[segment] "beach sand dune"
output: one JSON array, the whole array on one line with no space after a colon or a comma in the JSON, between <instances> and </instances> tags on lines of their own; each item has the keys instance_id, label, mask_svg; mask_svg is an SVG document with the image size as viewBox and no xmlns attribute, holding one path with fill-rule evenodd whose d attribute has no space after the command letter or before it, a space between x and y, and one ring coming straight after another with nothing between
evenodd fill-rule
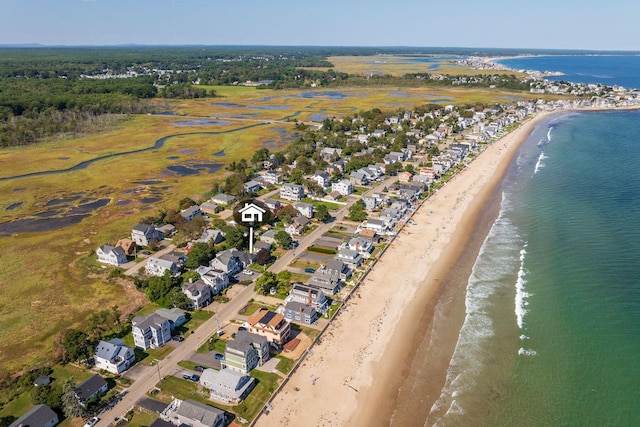
<instances>
[{"instance_id":1,"label":"beach sand dune","mask_svg":"<svg viewBox=\"0 0 640 427\"><path fill-rule=\"evenodd\" d=\"M268 415L261 415L256 426L302 426L390 425L392 415L397 407L398 391L404 379L411 374L408 359L415 350L417 340L423 341L426 331L420 331L417 319L432 319L438 298L443 292L452 267L475 231L478 216L492 192L503 176L518 148L536 124L550 113L541 113L501 139L495 142L428 200L413 217L416 224L406 226L372 270L343 310L289 381L272 401L273 408ZM432 390L421 404L428 410L439 395L445 376L449 358L445 349L444 357L436 362L438 373L429 386ZM452 335L449 345L454 346L458 335Z\"/></svg>"}]
</instances>

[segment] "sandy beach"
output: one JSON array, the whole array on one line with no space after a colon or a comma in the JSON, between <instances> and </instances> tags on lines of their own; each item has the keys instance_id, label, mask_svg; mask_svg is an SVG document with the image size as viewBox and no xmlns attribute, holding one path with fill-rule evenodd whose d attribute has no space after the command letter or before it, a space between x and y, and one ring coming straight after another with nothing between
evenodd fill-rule
<instances>
[{"instance_id":1,"label":"sandy beach","mask_svg":"<svg viewBox=\"0 0 640 427\"><path fill-rule=\"evenodd\" d=\"M323 335L321 344L314 346L312 352L272 402L273 409L257 421L257 426L292 426L401 425L402 421L394 415L403 394L402 383L412 375L411 361L431 329L438 299L446 294L448 280L456 274L456 265L472 237L478 238L478 218L486 214L487 202L506 171L518 148L538 122L553 113L545 112L537 115L506 136L492 144L466 168L428 200L413 217L417 225L407 225L373 269L344 309ZM435 374L427 386L429 393L421 393L420 405L428 412L442 388L450 356L448 347L454 347L458 333L449 337L441 355L429 367ZM454 315L463 318L464 311Z\"/></svg>"}]
</instances>

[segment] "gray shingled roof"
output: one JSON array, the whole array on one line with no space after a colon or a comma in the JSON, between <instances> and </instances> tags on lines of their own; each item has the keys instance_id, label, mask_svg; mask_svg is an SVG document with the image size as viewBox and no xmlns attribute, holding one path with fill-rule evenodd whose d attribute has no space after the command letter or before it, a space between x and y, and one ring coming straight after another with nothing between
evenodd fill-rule
<instances>
[{"instance_id":1,"label":"gray shingled roof","mask_svg":"<svg viewBox=\"0 0 640 427\"><path fill-rule=\"evenodd\" d=\"M91 397L103 387L108 384L100 375L96 374L86 380L82 383L75 389L75 393L79 399L84 400L88 399Z\"/></svg>"},{"instance_id":2,"label":"gray shingled roof","mask_svg":"<svg viewBox=\"0 0 640 427\"><path fill-rule=\"evenodd\" d=\"M9 427L16 427L20 426L31 427L42 427L48 424L52 419L56 420L55 426L59 421L57 414L45 404L40 404L35 406L23 415L14 421Z\"/></svg>"},{"instance_id":3,"label":"gray shingled roof","mask_svg":"<svg viewBox=\"0 0 640 427\"><path fill-rule=\"evenodd\" d=\"M175 413L182 416L209 426L214 426L218 417L224 415L224 411L208 405L191 400L183 400Z\"/></svg>"}]
</instances>

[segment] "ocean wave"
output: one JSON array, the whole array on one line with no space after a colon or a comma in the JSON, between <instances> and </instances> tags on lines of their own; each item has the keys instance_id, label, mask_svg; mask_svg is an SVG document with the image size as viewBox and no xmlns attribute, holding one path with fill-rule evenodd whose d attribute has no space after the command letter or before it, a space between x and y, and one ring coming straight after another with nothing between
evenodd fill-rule
<instances>
[{"instance_id":1,"label":"ocean wave","mask_svg":"<svg viewBox=\"0 0 640 427\"><path fill-rule=\"evenodd\" d=\"M532 356L538 355L537 354L537 352L535 350L529 349L520 348L518 352L519 355Z\"/></svg>"},{"instance_id":2,"label":"ocean wave","mask_svg":"<svg viewBox=\"0 0 640 427\"><path fill-rule=\"evenodd\" d=\"M534 175L538 173L545 165L544 160L548 158L549 157L545 156L544 151L542 151L539 156L534 168Z\"/></svg>"},{"instance_id":3,"label":"ocean wave","mask_svg":"<svg viewBox=\"0 0 640 427\"><path fill-rule=\"evenodd\" d=\"M475 379L482 375L491 362L491 348L490 340L495 334L495 326L492 313L496 305L496 296L503 294L512 288L514 274L522 263L518 254L523 246L522 238L517 228L506 215L512 209L504 192L500 212L482 245L468 281L465 300L466 314L448 370L444 386L439 397L430 410L428 422L435 425L447 425L450 418L456 415L464 414L464 403L466 396L471 396L477 384Z\"/></svg>"},{"instance_id":4,"label":"ocean wave","mask_svg":"<svg viewBox=\"0 0 640 427\"><path fill-rule=\"evenodd\" d=\"M550 126L547 133L547 143L550 143L552 139L552 130L555 128L552 126Z\"/></svg>"},{"instance_id":5,"label":"ocean wave","mask_svg":"<svg viewBox=\"0 0 640 427\"><path fill-rule=\"evenodd\" d=\"M525 280L526 271L524 267L524 262L527 252L526 250L527 244L526 241L520 252L520 267L517 278L516 283L515 310L517 324L520 330L524 330L524 320L525 314L529 311L525 308L528 304L526 299L531 295L525 291L526 278Z\"/></svg>"}]
</instances>

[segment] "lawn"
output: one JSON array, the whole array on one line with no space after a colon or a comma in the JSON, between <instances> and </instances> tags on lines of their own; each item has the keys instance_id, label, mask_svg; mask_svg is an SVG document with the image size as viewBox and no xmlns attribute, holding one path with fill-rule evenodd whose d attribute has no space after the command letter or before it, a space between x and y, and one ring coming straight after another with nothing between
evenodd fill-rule
<instances>
[{"instance_id":1,"label":"lawn","mask_svg":"<svg viewBox=\"0 0 640 427\"><path fill-rule=\"evenodd\" d=\"M199 384L194 382L173 376L165 376L156 386L160 391L151 395L155 399L168 403L172 401L174 397L181 399L191 399L206 404L210 404L207 398L209 394L199 390Z\"/></svg>"},{"instance_id":2,"label":"lawn","mask_svg":"<svg viewBox=\"0 0 640 427\"><path fill-rule=\"evenodd\" d=\"M289 264L290 267L302 269L311 268L315 270L317 270L324 263L308 260L295 259L292 263Z\"/></svg>"}]
</instances>

